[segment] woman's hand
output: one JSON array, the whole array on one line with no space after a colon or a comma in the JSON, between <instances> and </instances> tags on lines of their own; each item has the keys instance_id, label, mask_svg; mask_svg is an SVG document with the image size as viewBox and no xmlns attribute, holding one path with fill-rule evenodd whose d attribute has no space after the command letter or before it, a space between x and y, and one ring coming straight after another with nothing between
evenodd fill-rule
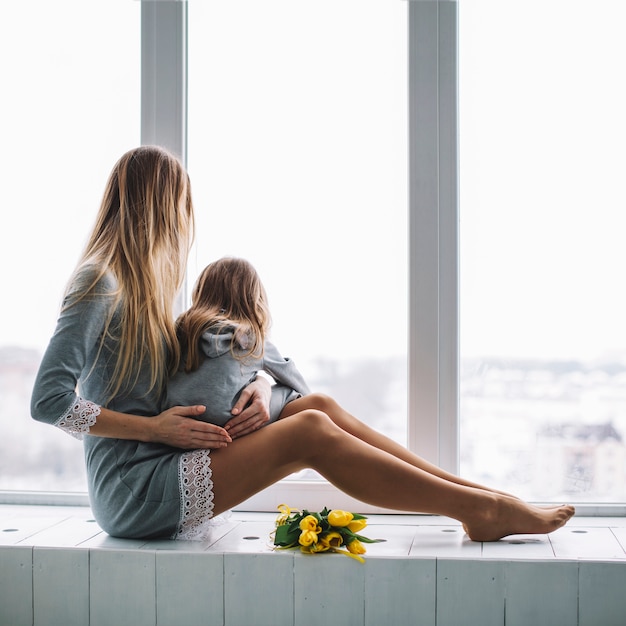
<instances>
[{"instance_id":1,"label":"woman's hand","mask_svg":"<svg viewBox=\"0 0 626 626\"><path fill-rule=\"evenodd\" d=\"M228 434L234 439L250 433L264 426L270 420L270 415L269 411L271 394L271 385L269 381L261 377L257 377L257 379L246 387L242 392L239 399L231 411L234 417L226 423L225 428Z\"/></svg>"},{"instance_id":2,"label":"woman's hand","mask_svg":"<svg viewBox=\"0 0 626 626\"><path fill-rule=\"evenodd\" d=\"M207 407L199 406L173 407L163 412L159 415L151 419L154 429L152 435L152 441L169 445L174 447L186 449L213 449L225 447L233 441L230 435L223 427L190 418L200 415L205 411Z\"/></svg>"}]
</instances>

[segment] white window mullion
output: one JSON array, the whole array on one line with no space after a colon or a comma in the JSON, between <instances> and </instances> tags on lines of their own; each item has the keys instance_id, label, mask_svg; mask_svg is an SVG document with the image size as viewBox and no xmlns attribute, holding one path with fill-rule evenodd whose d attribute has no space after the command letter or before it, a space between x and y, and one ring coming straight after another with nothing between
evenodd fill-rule
<instances>
[{"instance_id":1,"label":"white window mullion","mask_svg":"<svg viewBox=\"0 0 626 626\"><path fill-rule=\"evenodd\" d=\"M188 50L187 41L187 2L179 0L144 0L141 4L141 145L158 145L166 148L179 157L184 165L187 166L187 96L188 92L187 59ZM175 310L181 313L187 306L187 283L185 283L176 301Z\"/></svg>"},{"instance_id":2,"label":"white window mullion","mask_svg":"<svg viewBox=\"0 0 626 626\"><path fill-rule=\"evenodd\" d=\"M187 1L171 0L152 1L144 0L141 6L141 145L160 145L175 153L186 165L187 113Z\"/></svg>"},{"instance_id":3,"label":"white window mullion","mask_svg":"<svg viewBox=\"0 0 626 626\"><path fill-rule=\"evenodd\" d=\"M459 473L459 242L459 183L458 82L458 2L447 0L439 3L439 203L439 261L440 265L439 284L439 373L439 464L453 473Z\"/></svg>"},{"instance_id":4,"label":"white window mullion","mask_svg":"<svg viewBox=\"0 0 626 626\"><path fill-rule=\"evenodd\" d=\"M457 29L457 1L410 0L408 4L409 18L409 247L409 447L420 455L453 472L458 472L458 236Z\"/></svg>"}]
</instances>

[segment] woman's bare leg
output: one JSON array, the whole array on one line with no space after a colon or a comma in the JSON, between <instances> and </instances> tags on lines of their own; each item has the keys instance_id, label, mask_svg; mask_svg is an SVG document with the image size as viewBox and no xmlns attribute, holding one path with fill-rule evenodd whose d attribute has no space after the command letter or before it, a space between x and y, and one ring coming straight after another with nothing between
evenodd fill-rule
<instances>
[{"instance_id":1,"label":"woman's bare leg","mask_svg":"<svg viewBox=\"0 0 626 626\"><path fill-rule=\"evenodd\" d=\"M229 509L266 487L296 471L311 467L344 492L364 502L391 509L445 515L462 522L470 538L479 541L494 541L509 534L550 532L562 526L574 513L573 507L565 506L552 509L540 509L511 497L459 484L434 475L364 441L340 428L325 414L316 410L306 410L232 442L227 447L211 452L216 514Z\"/></svg>"},{"instance_id":2,"label":"woman's bare leg","mask_svg":"<svg viewBox=\"0 0 626 626\"><path fill-rule=\"evenodd\" d=\"M303 410L310 409L317 409L327 414L340 428L365 442L433 475L457 484L511 496L510 494L474 483L446 471L418 456L396 442L362 422L345 410L332 398L323 394L314 393L295 400L287 404L280 415L280 419L291 416Z\"/></svg>"}]
</instances>

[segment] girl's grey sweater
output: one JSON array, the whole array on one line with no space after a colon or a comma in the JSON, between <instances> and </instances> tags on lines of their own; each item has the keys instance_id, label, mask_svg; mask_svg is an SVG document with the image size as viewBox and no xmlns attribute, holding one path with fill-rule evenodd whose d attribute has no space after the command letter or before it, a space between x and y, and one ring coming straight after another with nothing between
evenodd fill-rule
<instances>
[{"instance_id":1,"label":"girl's grey sweater","mask_svg":"<svg viewBox=\"0 0 626 626\"><path fill-rule=\"evenodd\" d=\"M244 357L246 346L237 341L233 343L236 327L230 324L222 324L211 327L203 333L200 344L201 362L197 370L187 373L180 371L169 380L165 408L181 405L206 405L207 411L197 418L222 426L232 417L231 410L245 387L255 378L257 373L262 370L268 373L278 383L272 387L270 410L270 421L275 421L287 403L310 392L304 379L292 360L282 357L276 347L269 341L265 341L263 358Z\"/></svg>"}]
</instances>

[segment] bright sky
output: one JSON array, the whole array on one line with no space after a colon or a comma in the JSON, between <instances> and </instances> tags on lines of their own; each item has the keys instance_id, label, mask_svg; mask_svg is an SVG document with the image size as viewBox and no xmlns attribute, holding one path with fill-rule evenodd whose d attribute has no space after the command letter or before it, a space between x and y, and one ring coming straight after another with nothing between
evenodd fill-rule
<instances>
[{"instance_id":1,"label":"bright sky","mask_svg":"<svg viewBox=\"0 0 626 626\"><path fill-rule=\"evenodd\" d=\"M626 255L623 239L626 228L624 173L626 169L626 86L624 80L626 4L615 0L595 4L578 0L527 0L516 2L497 0L469 0L460 3L461 42L460 49L462 344L465 354L578 357L599 357L616 352L626 359L626 296L622 286Z\"/></svg>"},{"instance_id":2,"label":"bright sky","mask_svg":"<svg viewBox=\"0 0 626 626\"><path fill-rule=\"evenodd\" d=\"M76 262L93 221L111 167L123 152L139 143L139 2L127 0L66 0L60 3L35 0L24 3L14 2L0 4L0 60L4 84L0 133L2 138L1 175L5 221L0 233L0 259L2 266L3 305L0 344L44 348L53 330L63 289Z\"/></svg>"},{"instance_id":3,"label":"bright sky","mask_svg":"<svg viewBox=\"0 0 626 626\"><path fill-rule=\"evenodd\" d=\"M194 276L209 259L231 253L249 257L261 270L274 308L275 336L294 353L358 356L374 351L398 353L404 348L406 160L404 117L406 3L395 0L321 0L315 3L193 0L190 4L190 117L189 162L200 226L198 249L190 267ZM621 276L626 260L623 187L626 95L623 80L625 6L620 2L466 0L460 3L462 291L462 345L465 353L571 357L626 351L626 306ZM4 3L0 9L0 48L6 92L0 124L3 141L2 178L8 224L0 233L4 303L0 343L44 347L53 329L60 296L91 225L111 166L125 150L139 143L139 3L131 0L75 0L56 4L37 0L26 3Z\"/></svg>"}]
</instances>

